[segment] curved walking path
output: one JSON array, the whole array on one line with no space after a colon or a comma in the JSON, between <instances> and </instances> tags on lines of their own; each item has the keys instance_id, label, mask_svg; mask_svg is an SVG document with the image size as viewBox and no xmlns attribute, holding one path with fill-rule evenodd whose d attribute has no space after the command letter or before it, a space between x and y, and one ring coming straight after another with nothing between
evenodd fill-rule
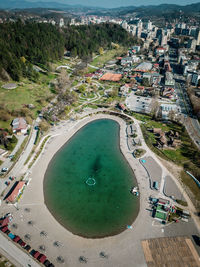
<instances>
[{"instance_id":1,"label":"curved walking path","mask_svg":"<svg viewBox=\"0 0 200 267\"><path fill-rule=\"evenodd\" d=\"M23 238L28 232L31 236L30 245L37 250L41 244L45 246L45 253L51 262L58 266L77 267L82 265L78 260L80 256L84 256L88 261L86 266L94 267L92 266L100 267L104 266L113 267L126 267L130 266L141 267L146 266L146 264L141 244L141 240L151 238L168 236L180 234L188 234L189 235L198 233L192 220L187 226L184 224L170 224L165 229L163 225L155 226L151 214L151 210L148 199L152 192L149 186L149 178L144 168L139 162L130 152L127 146L126 122L119 117L101 114L91 116L77 121L67 121L53 128L50 133L53 137L47 142L42 152L33 166L32 166L30 175L31 181L25 190L23 195L18 205L18 211L14 206L3 205L2 211L11 212L13 216L13 223L17 223L18 227L14 232ZM115 236L99 239L86 239L72 234L57 222L48 210L44 203L43 188L43 178L49 163L55 153L80 129L85 125L90 122L97 119L106 119L104 118L116 120L120 126L120 147L122 152L135 174L138 184L140 192L140 211L134 223L132 231L128 229L120 234ZM134 120L138 135L142 142L142 146L147 152L144 156L150 156L162 167L165 177L168 172L146 145L143 138L138 121ZM56 261L57 256L62 256L66 263L62 265ZM98 255L103 250L108 256L108 258L103 258ZM46 238L40 235L40 231L45 231L47 234ZM53 244L55 241L59 241L60 247L56 248ZM28 221L33 221L33 226L28 225ZM31 212L25 212L24 208L29 208Z\"/></svg>"}]
</instances>

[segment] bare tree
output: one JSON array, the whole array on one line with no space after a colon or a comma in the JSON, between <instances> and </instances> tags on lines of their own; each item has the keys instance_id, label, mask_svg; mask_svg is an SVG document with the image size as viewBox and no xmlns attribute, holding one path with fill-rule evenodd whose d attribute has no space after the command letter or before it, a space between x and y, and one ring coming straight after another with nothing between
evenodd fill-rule
<instances>
[{"instance_id":1,"label":"bare tree","mask_svg":"<svg viewBox=\"0 0 200 267\"><path fill-rule=\"evenodd\" d=\"M103 251L102 250L99 254L100 257L105 258L107 259L108 257L108 255Z\"/></svg>"},{"instance_id":2,"label":"bare tree","mask_svg":"<svg viewBox=\"0 0 200 267\"><path fill-rule=\"evenodd\" d=\"M28 223L28 225L33 226L34 224L34 222L32 221L28 221L27 225Z\"/></svg>"},{"instance_id":3,"label":"bare tree","mask_svg":"<svg viewBox=\"0 0 200 267\"><path fill-rule=\"evenodd\" d=\"M87 261L86 257L82 256L79 257L79 262L82 263L87 263Z\"/></svg>"},{"instance_id":4,"label":"bare tree","mask_svg":"<svg viewBox=\"0 0 200 267\"><path fill-rule=\"evenodd\" d=\"M46 237L47 235L48 234L44 231L41 231L40 234L40 236Z\"/></svg>"},{"instance_id":5,"label":"bare tree","mask_svg":"<svg viewBox=\"0 0 200 267\"><path fill-rule=\"evenodd\" d=\"M16 229L18 228L18 225L15 223L13 223L12 226L15 230Z\"/></svg>"},{"instance_id":6,"label":"bare tree","mask_svg":"<svg viewBox=\"0 0 200 267\"><path fill-rule=\"evenodd\" d=\"M151 105L151 110L152 118L157 118L157 115L160 107L160 103L155 99L153 99Z\"/></svg>"},{"instance_id":7,"label":"bare tree","mask_svg":"<svg viewBox=\"0 0 200 267\"><path fill-rule=\"evenodd\" d=\"M44 245L40 245L39 248L39 250L44 251L46 250L46 247Z\"/></svg>"},{"instance_id":8,"label":"bare tree","mask_svg":"<svg viewBox=\"0 0 200 267\"><path fill-rule=\"evenodd\" d=\"M56 247L60 247L61 246L60 242L56 241L52 244Z\"/></svg>"},{"instance_id":9,"label":"bare tree","mask_svg":"<svg viewBox=\"0 0 200 267\"><path fill-rule=\"evenodd\" d=\"M65 261L63 257L62 256L58 256L56 259L58 263L64 263Z\"/></svg>"},{"instance_id":10,"label":"bare tree","mask_svg":"<svg viewBox=\"0 0 200 267\"><path fill-rule=\"evenodd\" d=\"M25 208L24 211L26 212L30 212L30 208Z\"/></svg>"},{"instance_id":11,"label":"bare tree","mask_svg":"<svg viewBox=\"0 0 200 267\"><path fill-rule=\"evenodd\" d=\"M25 240L31 240L31 235L29 234L25 234L24 236Z\"/></svg>"}]
</instances>

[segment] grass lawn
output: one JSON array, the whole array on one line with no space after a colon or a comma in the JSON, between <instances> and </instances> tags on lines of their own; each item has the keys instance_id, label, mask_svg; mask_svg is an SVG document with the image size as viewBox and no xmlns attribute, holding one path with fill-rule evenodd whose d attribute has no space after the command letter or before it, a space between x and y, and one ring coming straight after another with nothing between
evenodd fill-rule
<instances>
[{"instance_id":1,"label":"grass lawn","mask_svg":"<svg viewBox=\"0 0 200 267\"><path fill-rule=\"evenodd\" d=\"M10 112L17 110L19 110L24 107L25 104L33 104L35 107L35 109L31 110L31 113L34 118L37 116L37 112L39 109L40 111L43 106L47 105L49 101L54 95L49 87L49 82L56 77L52 74L47 75L41 74L40 75L39 79L37 83L33 83L27 79L20 80L22 81L18 83L18 87L16 89L10 90L3 89L1 86L0 91L0 104L1 106L5 106ZM6 122L2 121L0 117L0 128L9 128L9 126L13 118Z\"/></svg>"},{"instance_id":2,"label":"grass lawn","mask_svg":"<svg viewBox=\"0 0 200 267\"><path fill-rule=\"evenodd\" d=\"M93 68L89 66L89 68L88 66L85 72L84 71L85 74L90 73L92 73L96 71L98 69Z\"/></svg>"},{"instance_id":3,"label":"grass lawn","mask_svg":"<svg viewBox=\"0 0 200 267\"><path fill-rule=\"evenodd\" d=\"M101 67L107 62L116 58L117 57L122 55L126 50L124 47L120 47L119 49L113 49L105 51L104 54L97 57L93 60L90 64L97 67Z\"/></svg>"},{"instance_id":4,"label":"grass lawn","mask_svg":"<svg viewBox=\"0 0 200 267\"><path fill-rule=\"evenodd\" d=\"M177 150L171 149L173 150L164 149L163 152L167 157L168 158L174 162L180 164L184 162L188 161L188 159L182 155L181 149L175 149Z\"/></svg>"},{"instance_id":5,"label":"grass lawn","mask_svg":"<svg viewBox=\"0 0 200 267\"><path fill-rule=\"evenodd\" d=\"M54 70L58 67L62 65L66 65L71 66L72 64L71 65L71 60L69 59L63 58L63 59L56 61L52 63L51 64L52 69Z\"/></svg>"},{"instance_id":6,"label":"grass lawn","mask_svg":"<svg viewBox=\"0 0 200 267\"><path fill-rule=\"evenodd\" d=\"M189 151L192 145L192 142L189 136L186 131L183 131L182 126L176 124L170 123L172 124L164 124L164 123L152 120L148 120L141 127L146 141L153 151L166 159L170 160L179 165L182 165L189 160L191 160L191 158L189 158L189 153L187 156L187 151ZM153 146L156 142L156 136L151 132L147 130L149 128L161 128L164 132L171 130L179 132L182 143L180 147L177 147L177 149L164 149L160 150Z\"/></svg>"},{"instance_id":7,"label":"grass lawn","mask_svg":"<svg viewBox=\"0 0 200 267\"><path fill-rule=\"evenodd\" d=\"M133 112L128 112L128 115L130 115L134 117L138 120L139 120L143 122L147 122L151 120L152 120L150 116L137 113Z\"/></svg>"},{"instance_id":8,"label":"grass lawn","mask_svg":"<svg viewBox=\"0 0 200 267\"><path fill-rule=\"evenodd\" d=\"M182 171L181 174L181 179L184 184L191 190L194 195L196 200L199 201L200 201L200 190L198 186L194 180L186 173L184 172L186 171ZM199 209L200 211L200 206Z\"/></svg>"},{"instance_id":9,"label":"grass lawn","mask_svg":"<svg viewBox=\"0 0 200 267\"><path fill-rule=\"evenodd\" d=\"M79 82L80 81L77 80L73 81L72 86L72 87L76 86Z\"/></svg>"}]
</instances>

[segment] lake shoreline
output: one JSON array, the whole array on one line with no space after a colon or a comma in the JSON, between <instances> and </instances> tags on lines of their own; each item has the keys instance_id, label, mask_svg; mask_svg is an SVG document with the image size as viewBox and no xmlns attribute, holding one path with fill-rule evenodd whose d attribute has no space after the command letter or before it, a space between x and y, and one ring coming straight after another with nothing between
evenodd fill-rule
<instances>
[{"instance_id":1,"label":"lake shoreline","mask_svg":"<svg viewBox=\"0 0 200 267\"><path fill-rule=\"evenodd\" d=\"M138 186L135 175L124 155L120 146L120 139L121 135L119 122L113 119L97 119L88 123L81 128L56 152L49 164L45 174L43 186L44 190L44 198L45 204L49 211L61 225L74 234L85 238L94 239L103 238L116 235L126 230L127 225L132 225L138 214L139 210L139 197L131 196L130 189L134 186ZM96 196L91 203L86 200L85 197L89 197L87 189L83 195L84 186L82 187L83 182L81 177L83 173L87 174L87 169L84 168L84 164L88 165L88 160L84 160L91 152L93 157L89 156L92 163L98 152L98 157L104 166L105 162L112 162L116 160L123 165L115 172L119 165L111 166L106 172L101 169L101 175L103 175L104 179L108 179L116 177L109 187L101 183L102 187L95 188ZM85 215L87 217L90 209L102 209L103 206L104 214L95 215L94 218L92 212L90 218L85 226L79 223L78 230L72 226L78 222L70 223L71 219L77 212L84 222ZM68 176L67 180L70 181L71 172L79 179L70 186L66 186L66 195L64 194L63 187L66 181L64 177ZM109 201L109 209L112 209L112 215L107 211L108 207L108 202L105 203L104 199L109 199L108 191L112 196L112 202ZM103 225L108 221L114 226L108 232L104 229ZM116 209L117 202L124 206L123 211ZM96 234L87 232L87 229L98 229ZM114 188L119 181L121 185L127 185L126 188L118 186L116 191ZM105 159L107 153L114 153L110 160L109 158ZM97 222L96 227L93 223L90 226L91 217ZM82 201L75 204L80 197L77 191L80 191ZM69 147L78 141L77 145L69 150ZM99 190L104 192L103 199L101 198ZM107 214L106 222L102 219L105 214ZM84 198L86 202L78 212L84 200ZM88 208L84 211L86 203L88 203ZM127 218L127 223L124 225L124 218ZM95 201L96 198L100 198L101 202ZM57 180L56 177L59 169L59 175ZM78 139L82 142L83 146L79 143ZM105 150L103 149L104 145L108 148ZM88 129L94 129L92 133ZM52 196L52 192L55 192L55 196ZM66 207L63 203L69 203ZM73 164L74 170L70 169ZM79 151L79 153L74 153L74 151ZM92 171L90 168L88 175ZM59 178L61 173L63 178ZM120 195L124 198L120 200ZM101 159L102 152L104 156ZM65 172L62 171L65 166ZM98 174L96 179L100 178ZM73 208L74 212L70 213ZM70 217L66 213L72 215ZM88 135L91 136L88 140ZM93 152L94 147L96 152ZM73 198L68 196L73 195ZM81 231L86 226L86 229ZM74 204L76 207L74 211ZM64 212L64 205L66 212ZM94 139L91 138L95 135ZM112 132L114 129L115 133ZM94 141L94 146L92 144ZM73 181L72 176L71 181Z\"/></svg>"},{"instance_id":2,"label":"lake shoreline","mask_svg":"<svg viewBox=\"0 0 200 267\"><path fill-rule=\"evenodd\" d=\"M133 156L128 149L127 145L126 122L122 119L116 116L100 114L96 114L75 122L63 122L59 125L51 129L51 137L46 144L41 154L33 165L30 171L30 176L31 181L25 190L23 196L18 204L19 210L12 208L13 215L17 223L23 219L24 222L17 233L22 237L28 233L32 236L30 244L33 248L37 249L40 244L44 244L46 248L46 255L52 262L56 264L57 249L52 245L54 241L59 241L60 245L59 249L59 253L64 256L67 250L67 258L68 266L79 266L79 261L77 260L80 255L85 255L89 258L98 255L99 251L104 250L108 251L120 262L119 256L121 249L120 243L125 247L129 255L125 260L131 264L134 260L132 250L132 244L134 244L134 255L139 255L138 259L139 263L144 264L144 258L140 245L135 244L141 238L141 234L144 232L145 226L144 216L148 216L145 211L146 205L146 193L142 193L144 187L141 187L141 179L146 183L144 178L146 174L143 168ZM132 225L133 230L127 229L119 234L99 239L84 238L73 234L64 228L52 215L47 208L44 202L43 185L43 179L49 163L59 149L79 130L88 123L98 119L112 119L120 124L120 149L134 174L140 190L139 211L137 216ZM40 236L40 231L44 231L48 234L46 239ZM30 207L30 213L24 213L24 207ZM33 221L33 225L31 228L26 221ZM87 265L93 267L93 263L88 261ZM96 266L102 266L101 260ZM123 266L123 262L118 266ZM107 266L113 266L113 263Z\"/></svg>"}]
</instances>

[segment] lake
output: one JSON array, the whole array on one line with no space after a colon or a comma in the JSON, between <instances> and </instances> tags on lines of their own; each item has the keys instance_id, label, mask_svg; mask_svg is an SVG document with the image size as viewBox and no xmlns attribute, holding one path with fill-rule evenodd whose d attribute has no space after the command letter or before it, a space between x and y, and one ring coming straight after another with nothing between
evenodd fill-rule
<instances>
[{"instance_id":1,"label":"lake","mask_svg":"<svg viewBox=\"0 0 200 267\"><path fill-rule=\"evenodd\" d=\"M44 192L45 204L56 220L73 234L88 238L100 238L113 235L118 234L125 230L127 226L132 224L138 213L139 209L139 198L130 193L131 187L138 185L133 172L120 150L119 141L120 143L120 126L116 121L108 119L100 119L92 122L80 129L54 156L50 162L45 174L44 183Z\"/></svg>"}]
</instances>

